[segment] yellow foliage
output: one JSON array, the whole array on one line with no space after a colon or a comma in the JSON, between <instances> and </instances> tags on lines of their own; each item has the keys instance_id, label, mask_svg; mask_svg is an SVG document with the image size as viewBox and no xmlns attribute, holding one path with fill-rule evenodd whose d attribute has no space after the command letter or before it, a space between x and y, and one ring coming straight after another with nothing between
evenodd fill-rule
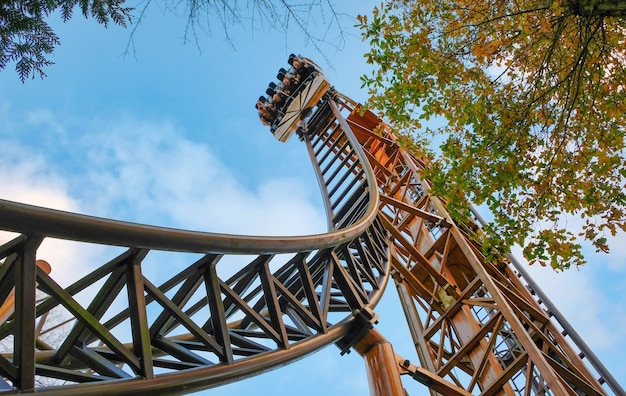
<instances>
[{"instance_id":1,"label":"yellow foliage","mask_svg":"<svg viewBox=\"0 0 626 396\"><path fill-rule=\"evenodd\" d=\"M373 47L367 57L369 62L381 68L364 79L372 94L369 105L386 114L393 129L418 133L423 120L442 120L425 131L433 134L431 141L443 141L432 175L434 190L453 203L460 198L454 191L463 190L474 203L489 205L494 215L494 222L488 229L489 239L486 246L502 252L515 243L522 245L531 262L563 268L584 263L579 244L566 228L566 217L572 215L595 219L591 232L581 234L600 251L608 251L598 231L626 231L626 170L624 164L626 125L626 25L620 16L584 14L570 6L573 2L557 0L544 3L535 1L406 0L385 2L373 12L370 19L359 19L365 36ZM554 224L554 229L544 230L540 224Z\"/></svg>"}]
</instances>

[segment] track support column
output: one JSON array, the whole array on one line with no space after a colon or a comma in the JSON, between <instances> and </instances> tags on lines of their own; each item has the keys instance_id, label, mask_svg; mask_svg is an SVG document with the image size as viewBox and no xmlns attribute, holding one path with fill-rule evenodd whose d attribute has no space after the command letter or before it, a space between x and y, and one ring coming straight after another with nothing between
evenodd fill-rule
<instances>
[{"instance_id":1,"label":"track support column","mask_svg":"<svg viewBox=\"0 0 626 396\"><path fill-rule=\"evenodd\" d=\"M400 377L400 373L395 353L390 342L382 336L383 335L372 327L352 348L359 353L365 360L366 367L371 396L403 396L405 394Z\"/></svg>"}]
</instances>

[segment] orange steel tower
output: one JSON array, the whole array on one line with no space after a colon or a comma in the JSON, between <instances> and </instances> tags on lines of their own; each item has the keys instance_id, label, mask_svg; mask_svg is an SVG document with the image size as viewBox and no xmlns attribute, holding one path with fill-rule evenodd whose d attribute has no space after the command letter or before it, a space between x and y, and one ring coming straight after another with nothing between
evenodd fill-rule
<instances>
[{"instance_id":1,"label":"orange steel tower","mask_svg":"<svg viewBox=\"0 0 626 396\"><path fill-rule=\"evenodd\" d=\"M456 224L450 217L442 200L428 194L429 182L420 178L425 163L405 152L398 144L392 132L371 112L360 109L359 105L340 95L335 101L346 113L346 121L364 149L376 176L380 197L380 219L391 236L392 274L420 361L415 365L398 357L398 369L428 386L432 395L470 394L493 395L604 395L611 391L618 395L624 394L623 389L607 371L514 258L492 262L486 261L480 246L480 220L471 221L467 224ZM601 375L600 381L580 359L584 355L593 356L591 363ZM574 349L566 339L569 334L584 354ZM309 139L314 142L319 138L309 133ZM372 389L373 394L390 394ZM609 391L600 385L606 382Z\"/></svg>"},{"instance_id":2,"label":"orange steel tower","mask_svg":"<svg viewBox=\"0 0 626 396\"><path fill-rule=\"evenodd\" d=\"M424 162L404 151L381 120L332 88L314 62L302 58L311 67L296 89L291 90L264 120L281 142L295 132L307 147L319 183L328 221L327 234L281 237L216 234L143 225L64 212L0 200L0 230L13 233L12 239L0 247L0 299L4 314L0 329L0 394L37 393L54 395L87 394L180 394L214 387L276 368L334 342L344 353L354 348L365 360L372 395L406 395L401 378L403 374L426 386L431 395L624 395L623 389L605 369L514 259L487 262L481 252L479 220L457 225L447 213L445 202L429 194L429 182L420 177ZM109 259L66 285L36 264L38 247L46 240L68 240L74 245L102 246ZM414 363L403 358L376 328L376 306L389 280L394 281L420 361ZM168 280L156 279L151 268L172 263L171 254L177 257ZM45 336L61 325L44 320L55 309L65 329L52 340Z\"/></svg>"}]
</instances>

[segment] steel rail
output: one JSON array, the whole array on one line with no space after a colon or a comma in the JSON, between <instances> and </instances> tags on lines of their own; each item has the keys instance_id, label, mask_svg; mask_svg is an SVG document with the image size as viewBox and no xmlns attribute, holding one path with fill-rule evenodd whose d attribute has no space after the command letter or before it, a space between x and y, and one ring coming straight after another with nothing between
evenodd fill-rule
<instances>
[{"instance_id":1,"label":"steel rail","mask_svg":"<svg viewBox=\"0 0 626 396\"><path fill-rule=\"evenodd\" d=\"M364 232L371 224L377 214L379 198L377 188L369 188L370 201L367 211L359 221L345 228L323 234L296 236L255 236L201 232L127 222L62 211L0 199L0 229L20 233L36 232L51 238L65 239L90 243L120 246L132 246L148 249L184 252L207 253L216 252L238 254L259 253L270 254L321 249L338 245L353 239ZM367 184L376 186L376 181L370 166L365 166ZM360 152L358 158L367 163Z\"/></svg>"},{"instance_id":2,"label":"steel rail","mask_svg":"<svg viewBox=\"0 0 626 396\"><path fill-rule=\"evenodd\" d=\"M201 390L231 383L282 367L303 358L340 339L349 331L352 322L347 320L334 326L326 333L317 335L303 343L298 343L288 350L276 350L228 365L211 366L160 375L150 380L142 378L136 378L111 382L59 386L44 388L37 388L31 393L49 396L66 396L71 394L82 395L102 395L106 394L125 395L177 395ZM18 390L12 391L1 391L0 395L21 394ZM259 366L263 366L264 370L259 370Z\"/></svg>"}]
</instances>

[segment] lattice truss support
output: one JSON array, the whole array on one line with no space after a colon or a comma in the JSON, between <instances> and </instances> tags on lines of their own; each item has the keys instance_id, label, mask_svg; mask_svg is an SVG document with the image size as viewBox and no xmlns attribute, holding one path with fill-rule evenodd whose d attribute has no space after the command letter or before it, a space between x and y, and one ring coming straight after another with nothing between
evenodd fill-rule
<instances>
[{"instance_id":1,"label":"lattice truss support","mask_svg":"<svg viewBox=\"0 0 626 396\"><path fill-rule=\"evenodd\" d=\"M352 334L371 327L372 309L380 299L390 276L389 235L378 215L379 202L373 174L356 141L335 118L326 99L311 116L334 140L318 139L313 157L319 168L322 163L326 174L319 174L329 215L330 233L299 237L246 237L159 228L54 211L5 201L0 201L0 230L14 232L14 238L0 247L0 313L0 384L0 393L89 394L179 394L224 384L281 366ZM66 285L36 265L37 251L45 239L97 246L107 252L108 261ZM53 312L60 312L61 323L45 319ZM79 269L83 264L78 256L70 265ZM337 140L343 142L340 148L333 144Z\"/></svg>"},{"instance_id":2,"label":"lattice truss support","mask_svg":"<svg viewBox=\"0 0 626 396\"><path fill-rule=\"evenodd\" d=\"M326 333L344 317L365 307L372 293L379 289L380 276L386 271L379 263L386 262L385 230L376 222L367 233L350 243L320 251L298 253L281 265L276 255L259 255L234 274L226 276L217 270L224 254L205 254L157 287L142 270L149 249L128 249L66 289L34 264L34 249L42 238L21 236L0 248L0 258L6 259L0 268L1 296L4 301L9 293L16 293L15 314L0 327L0 338L15 345L14 355L0 355L0 372L6 381L3 388L33 389L37 382L53 380L79 384L137 378L154 379L157 375L205 367L230 366L240 361L276 350L288 350L307 338ZM46 342L46 335L55 330L50 323L44 328L46 316L59 307L65 313L61 316L72 318L65 324L70 331L55 332L60 337L52 346ZM82 392L123 391L114 387L88 388ZM37 305L27 304L36 287L41 295ZM86 305L82 297L86 292L92 296ZM374 250L362 247L364 237ZM129 308L120 310L120 302Z\"/></svg>"},{"instance_id":3,"label":"lattice truss support","mask_svg":"<svg viewBox=\"0 0 626 396\"><path fill-rule=\"evenodd\" d=\"M487 262L481 251L479 229L474 223L460 227L451 220L442 201L428 194L428 182L419 178L425 163L401 150L393 136L372 112L364 112L347 98L343 98L345 109L352 110L346 120L361 143L376 174L381 200L381 220L392 236L392 256L393 275L422 367L418 368L407 361L399 360L402 371L427 384L437 383L440 394L463 394L458 389L480 395L605 395L604 390L531 294L505 261ZM451 384L447 391L442 391L440 378ZM431 395L439 394L431 386ZM433 382L433 375L440 379Z\"/></svg>"}]
</instances>

